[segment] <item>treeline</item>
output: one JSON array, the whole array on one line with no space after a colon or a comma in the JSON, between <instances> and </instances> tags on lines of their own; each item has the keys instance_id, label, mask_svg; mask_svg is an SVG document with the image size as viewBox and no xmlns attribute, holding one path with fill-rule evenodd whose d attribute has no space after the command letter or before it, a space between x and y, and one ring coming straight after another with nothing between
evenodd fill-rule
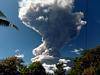
<instances>
[{"instance_id":1,"label":"treeline","mask_svg":"<svg viewBox=\"0 0 100 75\"><path fill-rule=\"evenodd\" d=\"M0 61L0 75L46 75L46 74L45 70L40 62L35 62L29 65L28 66L24 64L23 60L16 57L9 57L5 59Z\"/></svg>"},{"instance_id":2,"label":"treeline","mask_svg":"<svg viewBox=\"0 0 100 75\"><path fill-rule=\"evenodd\" d=\"M71 70L66 74L69 75L100 75L100 46L97 47L93 49L85 50L84 51L80 57L76 57L76 58L72 60L74 65ZM19 58L15 57L8 57L8 58L1 60L0 61L0 75L52 75L47 73L46 72L44 68L40 62L39 61L32 63L28 65L25 65L23 60ZM54 71L54 75L66 75L65 72L65 70L63 68L63 63L60 63L56 65L57 69L58 70Z\"/></svg>"},{"instance_id":3,"label":"treeline","mask_svg":"<svg viewBox=\"0 0 100 75\"><path fill-rule=\"evenodd\" d=\"M84 51L80 57L76 57L74 60L74 68L73 66L68 75L100 75L100 46L97 47L92 49L86 50L85 49L85 53Z\"/></svg>"},{"instance_id":4,"label":"treeline","mask_svg":"<svg viewBox=\"0 0 100 75\"><path fill-rule=\"evenodd\" d=\"M51 75L53 74L46 73L45 69L44 68L40 62L39 61L35 62L31 63L33 64L25 65L23 60L16 57L9 57L0 61L0 75ZM65 70L63 69L63 65L64 64L60 63L56 65L57 69L58 70L53 71L55 72L54 75L65 75Z\"/></svg>"}]
</instances>

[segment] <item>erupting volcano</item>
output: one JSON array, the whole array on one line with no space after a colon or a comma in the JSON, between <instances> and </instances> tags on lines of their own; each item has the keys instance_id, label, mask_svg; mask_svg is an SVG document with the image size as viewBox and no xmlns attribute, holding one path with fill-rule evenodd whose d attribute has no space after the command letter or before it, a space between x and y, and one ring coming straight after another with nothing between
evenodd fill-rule
<instances>
[{"instance_id":1,"label":"erupting volcano","mask_svg":"<svg viewBox=\"0 0 100 75\"><path fill-rule=\"evenodd\" d=\"M33 53L35 56L32 60L33 62L37 61L41 61L43 63L50 64L54 64L58 62L61 57L59 52L59 48L60 50L64 44L70 42L70 40L74 39L79 33L81 29L82 26L86 24L86 21L83 21L82 18L84 18L84 14L81 12L73 12L74 5L74 0L21 0L19 3L20 6L19 11L19 17L26 26L32 29L41 35L42 39L42 44L37 47L38 48L33 49Z\"/></svg>"}]
</instances>

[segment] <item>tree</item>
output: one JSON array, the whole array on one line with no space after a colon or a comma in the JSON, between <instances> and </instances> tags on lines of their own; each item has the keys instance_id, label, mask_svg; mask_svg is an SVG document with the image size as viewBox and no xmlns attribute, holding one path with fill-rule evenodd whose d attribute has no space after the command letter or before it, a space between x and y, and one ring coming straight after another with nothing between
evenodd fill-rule
<instances>
[{"instance_id":1,"label":"tree","mask_svg":"<svg viewBox=\"0 0 100 75\"><path fill-rule=\"evenodd\" d=\"M18 68L20 75L28 75L29 74L29 70L26 65L20 65Z\"/></svg>"},{"instance_id":2,"label":"tree","mask_svg":"<svg viewBox=\"0 0 100 75\"><path fill-rule=\"evenodd\" d=\"M57 70L54 71L54 75L65 75L65 70L63 68L63 63L58 63L57 65L56 63Z\"/></svg>"},{"instance_id":3,"label":"tree","mask_svg":"<svg viewBox=\"0 0 100 75\"><path fill-rule=\"evenodd\" d=\"M5 17L6 18L5 14L1 11L0 12L0 17Z\"/></svg>"},{"instance_id":4,"label":"tree","mask_svg":"<svg viewBox=\"0 0 100 75\"><path fill-rule=\"evenodd\" d=\"M86 53L86 50L83 54L82 52L83 55L81 57L77 57L74 61L74 66L70 71L68 75L96 75L100 74L100 46L97 47L92 49L89 49Z\"/></svg>"},{"instance_id":5,"label":"tree","mask_svg":"<svg viewBox=\"0 0 100 75\"><path fill-rule=\"evenodd\" d=\"M18 70L18 66L21 65L22 61L23 63L22 59L16 58L18 57L9 57L5 59L0 61L0 75L3 75L1 74L6 75L18 75L19 74Z\"/></svg>"},{"instance_id":6,"label":"tree","mask_svg":"<svg viewBox=\"0 0 100 75\"><path fill-rule=\"evenodd\" d=\"M40 62L38 61L36 62L32 62L34 63L30 64L28 68L29 68L29 71L31 75L46 75L45 69L44 68Z\"/></svg>"},{"instance_id":7,"label":"tree","mask_svg":"<svg viewBox=\"0 0 100 75\"><path fill-rule=\"evenodd\" d=\"M11 23L9 22L11 21L5 20L7 19L5 15L1 10L0 12L0 17L4 17L5 19L0 19L0 26L4 26L14 28L17 30L19 30L17 26Z\"/></svg>"}]
</instances>

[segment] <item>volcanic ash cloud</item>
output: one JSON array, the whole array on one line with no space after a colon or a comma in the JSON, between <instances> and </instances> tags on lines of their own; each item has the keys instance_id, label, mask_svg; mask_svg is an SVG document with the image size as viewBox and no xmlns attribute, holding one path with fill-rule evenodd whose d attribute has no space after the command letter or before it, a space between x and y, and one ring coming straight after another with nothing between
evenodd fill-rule
<instances>
[{"instance_id":1,"label":"volcanic ash cloud","mask_svg":"<svg viewBox=\"0 0 100 75\"><path fill-rule=\"evenodd\" d=\"M82 26L86 24L86 22L82 20L81 20L84 16L85 15L81 12L73 12L73 7L74 0L21 0L19 3L20 6L19 11L19 17L22 21L27 27L31 28L37 32L42 36L43 40L42 39L42 44L37 47L38 48L33 49L33 53L35 56L36 57L32 58L33 63L35 61L41 61L43 64L44 62L48 64L55 63L59 60L60 56L59 52L57 51L67 42L68 42L74 38L78 35L80 31Z\"/></svg>"}]
</instances>

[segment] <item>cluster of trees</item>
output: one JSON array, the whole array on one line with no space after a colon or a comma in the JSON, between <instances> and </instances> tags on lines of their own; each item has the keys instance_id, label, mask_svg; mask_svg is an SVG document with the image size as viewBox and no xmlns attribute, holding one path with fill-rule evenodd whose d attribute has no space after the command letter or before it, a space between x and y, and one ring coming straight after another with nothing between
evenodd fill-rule
<instances>
[{"instance_id":1,"label":"cluster of trees","mask_svg":"<svg viewBox=\"0 0 100 75\"><path fill-rule=\"evenodd\" d=\"M9 57L5 59L0 61L0 75L46 75L45 69L44 68L40 62L35 62L31 64L28 66L26 66L23 62L23 60L16 57Z\"/></svg>"},{"instance_id":2,"label":"cluster of trees","mask_svg":"<svg viewBox=\"0 0 100 75\"><path fill-rule=\"evenodd\" d=\"M8 57L8 58L1 60L0 61L0 75L52 75L47 73L46 72L44 68L40 62L39 61L32 63L28 65L25 65L22 59L15 57ZM71 70L66 74L69 75L99 75L100 73L100 46L96 47L97 48L87 50L83 53L82 54L80 57L76 57L73 61L75 62L73 63L74 65ZM66 75L65 72L65 70L63 68L63 63L60 63L56 65L57 69L57 70L54 71L54 75Z\"/></svg>"},{"instance_id":3,"label":"cluster of trees","mask_svg":"<svg viewBox=\"0 0 100 75\"><path fill-rule=\"evenodd\" d=\"M83 52L81 56L74 59L74 68L73 66L68 75L100 75L100 46L99 46L93 49L85 50L87 51Z\"/></svg>"},{"instance_id":4,"label":"cluster of trees","mask_svg":"<svg viewBox=\"0 0 100 75\"><path fill-rule=\"evenodd\" d=\"M53 74L46 73L45 69L44 68L40 62L39 61L35 62L31 63L33 64L25 65L23 60L19 58L15 57L11 56L13 57L9 57L5 59L1 60L0 61L0 75L51 75ZM65 75L65 70L63 68L63 64L60 63L55 66L59 69L56 70L54 75Z\"/></svg>"}]
</instances>

